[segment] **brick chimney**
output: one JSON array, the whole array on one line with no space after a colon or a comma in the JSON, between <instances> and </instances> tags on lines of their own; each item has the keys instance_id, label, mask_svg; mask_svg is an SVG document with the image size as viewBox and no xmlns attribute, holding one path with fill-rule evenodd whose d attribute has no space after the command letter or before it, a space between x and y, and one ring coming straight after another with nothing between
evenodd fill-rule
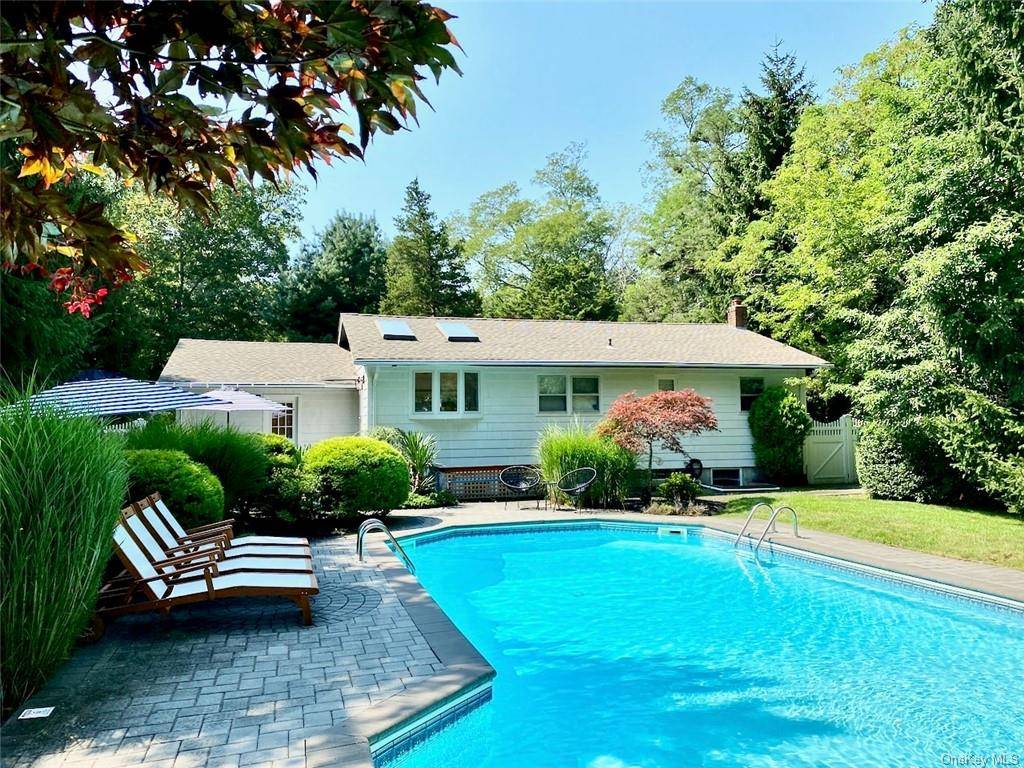
<instances>
[{"instance_id":1,"label":"brick chimney","mask_svg":"<svg viewBox=\"0 0 1024 768\"><path fill-rule=\"evenodd\" d=\"M727 311L727 323L731 326L738 328L745 329L747 325L747 308L742 302L742 297L738 295L731 296L731 302Z\"/></svg>"}]
</instances>

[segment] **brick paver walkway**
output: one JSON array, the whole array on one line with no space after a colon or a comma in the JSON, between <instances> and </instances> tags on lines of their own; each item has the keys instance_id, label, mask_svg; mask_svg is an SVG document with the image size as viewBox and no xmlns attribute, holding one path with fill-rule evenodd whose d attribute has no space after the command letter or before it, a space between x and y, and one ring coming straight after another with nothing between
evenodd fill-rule
<instances>
[{"instance_id":1,"label":"brick paver walkway","mask_svg":"<svg viewBox=\"0 0 1024 768\"><path fill-rule=\"evenodd\" d=\"M313 547L320 593L313 601L314 627L301 627L298 610L290 601L266 599L228 600L177 610L167 620L151 613L113 621L100 643L76 649L71 659L27 705L57 707L48 719L9 721L2 731L3 766L62 766L66 768L144 765L150 768L186 768L192 766L266 766L302 768L339 761L329 751L349 714L386 699L443 668L378 569L355 563L353 537L322 540Z\"/></svg>"}]
</instances>

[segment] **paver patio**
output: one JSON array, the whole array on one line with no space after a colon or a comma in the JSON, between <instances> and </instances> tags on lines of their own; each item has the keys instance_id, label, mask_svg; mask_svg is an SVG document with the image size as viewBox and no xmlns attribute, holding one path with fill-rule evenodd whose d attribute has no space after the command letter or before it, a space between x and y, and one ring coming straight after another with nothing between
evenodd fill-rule
<instances>
[{"instance_id":1,"label":"paver patio","mask_svg":"<svg viewBox=\"0 0 1024 768\"><path fill-rule=\"evenodd\" d=\"M288 768L320 768L324 766L370 766L366 723L392 725L480 677L483 660L451 633L459 634L377 538L370 543L368 563L356 562L354 536L325 538L314 545L314 559L321 591L314 599L314 627L301 628L296 607L286 600L226 600L173 611L169 619L145 614L113 621L101 642L76 649L71 659L26 707L56 706L51 718L9 721L3 728L2 766L64 766L68 768L131 765L164 768L195 766L284 766ZM1024 571L948 559L807 530L797 541L780 525L777 543L1024 601ZM565 510L519 509L499 503L475 503L453 509L397 513L388 522L398 535L450 525L588 518ZM696 523L736 533L742 521L711 518L671 518L601 511L600 518L653 521L669 525Z\"/></svg>"},{"instance_id":2,"label":"paver patio","mask_svg":"<svg viewBox=\"0 0 1024 768\"><path fill-rule=\"evenodd\" d=\"M27 705L57 707L47 719L11 721L3 728L3 766L82 766L144 765L153 768L184 768L188 766L271 766L301 768L340 762L350 744L343 727L348 716L432 676L442 666L377 567L355 563L353 537L336 537L314 544L314 559L321 591L314 601L314 627L301 627L297 608L287 600L227 600L175 611L167 619L151 614L115 620L100 643L76 649L71 659Z\"/></svg>"}]
</instances>

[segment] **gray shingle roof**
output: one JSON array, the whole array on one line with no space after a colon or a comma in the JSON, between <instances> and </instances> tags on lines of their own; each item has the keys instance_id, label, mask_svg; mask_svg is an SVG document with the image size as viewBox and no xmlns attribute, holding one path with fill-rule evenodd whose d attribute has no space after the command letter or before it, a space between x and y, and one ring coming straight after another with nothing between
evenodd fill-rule
<instances>
[{"instance_id":1,"label":"gray shingle roof","mask_svg":"<svg viewBox=\"0 0 1024 768\"><path fill-rule=\"evenodd\" d=\"M407 323L416 337L416 341L383 339L374 321L382 316L341 314L342 344L350 349L355 363L437 361L442 362L546 364L644 365L682 367L771 367L814 368L830 365L824 360L750 331L723 324L627 323L591 321L560 321L477 318L456 319L469 325L479 336L479 342L449 342L435 323L453 318L412 317L394 317Z\"/></svg>"},{"instance_id":2,"label":"gray shingle roof","mask_svg":"<svg viewBox=\"0 0 1024 768\"><path fill-rule=\"evenodd\" d=\"M181 383L246 384L312 384L353 382L357 375L349 352L332 343L267 342L223 341L182 338L177 344L160 375L160 381Z\"/></svg>"}]
</instances>

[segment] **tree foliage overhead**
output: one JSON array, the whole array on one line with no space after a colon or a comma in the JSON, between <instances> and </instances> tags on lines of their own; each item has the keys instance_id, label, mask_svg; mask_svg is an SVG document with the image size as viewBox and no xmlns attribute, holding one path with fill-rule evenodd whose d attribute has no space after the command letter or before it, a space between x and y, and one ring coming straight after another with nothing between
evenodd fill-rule
<instances>
[{"instance_id":1,"label":"tree foliage overhead","mask_svg":"<svg viewBox=\"0 0 1024 768\"><path fill-rule=\"evenodd\" d=\"M471 286L461 241L453 241L446 223L438 220L430 205L430 197L415 179L407 186L403 211L394 221L398 232L388 250L386 270L386 292L381 303L381 311L392 314L444 316L473 316L479 313L479 298Z\"/></svg>"},{"instance_id":2,"label":"tree foliage overhead","mask_svg":"<svg viewBox=\"0 0 1024 768\"><path fill-rule=\"evenodd\" d=\"M601 203L596 186L583 170L584 151L581 145L572 145L565 151L551 155L545 167L535 174L534 180L546 196L539 201L523 197L518 186L512 182L480 196L461 225L466 233L466 252L478 268L484 313L489 316L552 319L611 319L617 314L612 274L616 240L621 225L612 212Z\"/></svg>"},{"instance_id":3,"label":"tree foliage overhead","mask_svg":"<svg viewBox=\"0 0 1024 768\"><path fill-rule=\"evenodd\" d=\"M0 111L0 180L3 265L27 271L52 271L54 288L71 291L70 309L87 311L98 300L95 276L116 282L130 278L143 264L127 229L116 226L100 203L75 209L69 202L66 180L78 171L111 172L150 193L161 192L186 209L208 214L215 205L214 184L234 185L236 173L272 180L293 169L304 168L315 176L314 161L361 155L374 131L394 132L416 111L422 67L439 77L444 69L458 70L449 46L456 44L445 23L451 15L426 3L336 2L325 0L268 0L179 3L122 0L98 3L9 3L0 22L0 65L3 71ZM68 262L52 270L57 254Z\"/></svg>"},{"instance_id":4,"label":"tree foliage overhead","mask_svg":"<svg viewBox=\"0 0 1024 768\"><path fill-rule=\"evenodd\" d=\"M316 240L305 244L297 260L282 273L274 291L269 311L272 330L292 341L336 341L338 330L338 315L343 312L372 313L378 312L385 288L384 275L387 249L382 232L374 218L339 212Z\"/></svg>"},{"instance_id":5,"label":"tree foliage overhead","mask_svg":"<svg viewBox=\"0 0 1024 768\"><path fill-rule=\"evenodd\" d=\"M288 241L297 235L296 222L301 189L264 183L252 185L240 181L233 189L221 184L214 192L215 210L208 220L193 211L179 211L169 199L154 199L133 188L115 197L108 206L114 223L130 223L138 234L136 248L150 266L145 274L116 292L94 320L103 326L95 356L99 365L140 377L156 377L180 337L244 340L265 340L273 333L262 309L270 302L277 276L288 263Z\"/></svg>"}]
</instances>

